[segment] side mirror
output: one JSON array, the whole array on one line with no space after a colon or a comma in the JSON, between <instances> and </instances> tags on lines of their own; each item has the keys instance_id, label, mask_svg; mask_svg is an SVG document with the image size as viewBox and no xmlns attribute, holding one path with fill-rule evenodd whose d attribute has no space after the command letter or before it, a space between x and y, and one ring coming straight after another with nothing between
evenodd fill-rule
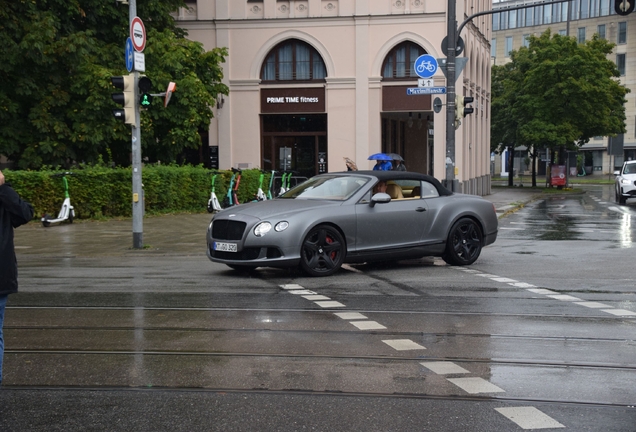
<instances>
[{"instance_id":1,"label":"side mirror","mask_svg":"<svg viewBox=\"0 0 636 432\"><path fill-rule=\"evenodd\" d=\"M391 196L385 193L377 193L371 197L370 206L370 207L374 207L377 203L383 204L381 203L387 203L391 201Z\"/></svg>"},{"instance_id":2,"label":"side mirror","mask_svg":"<svg viewBox=\"0 0 636 432\"><path fill-rule=\"evenodd\" d=\"M614 176L619 176L620 175L620 171L614 171Z\"/></svg>"}]
</instances>

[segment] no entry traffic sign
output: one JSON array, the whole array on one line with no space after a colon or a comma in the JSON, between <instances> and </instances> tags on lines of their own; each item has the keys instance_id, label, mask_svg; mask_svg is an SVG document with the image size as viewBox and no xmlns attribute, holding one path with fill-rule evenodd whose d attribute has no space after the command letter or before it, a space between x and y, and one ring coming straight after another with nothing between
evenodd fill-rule
<instances>
[{"instance_id":1,"label":"no entry traffic sign","mask_svg":"<svg viewBox=\"0 0 636 432\"><path fill-rule=\"evenodd\" d=\"M134 17L130 25L130 37L132 41L133 46L136 51L141 52L144 50L146 43L146 31L144 25L142 21L139 17Z\"/></svg>"}]
</instances>

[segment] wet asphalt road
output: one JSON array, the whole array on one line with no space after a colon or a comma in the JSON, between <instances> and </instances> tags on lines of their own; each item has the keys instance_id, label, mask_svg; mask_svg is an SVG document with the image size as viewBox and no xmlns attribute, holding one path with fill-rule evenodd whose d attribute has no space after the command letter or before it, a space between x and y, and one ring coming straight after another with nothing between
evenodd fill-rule
<instances>
[{"instance_id":1,"label":"wet asphalt road","mask_svg":"<svg viewBox=\"0 0 636 432\"><path fill-rule=\"evenodd\" d=\"M47 228L31 225L17 231L21 293L10 297L6 320L5 388L0 391L0 430L356 430L509 431L529 429L588 431L636 431L636 279L633 270L636 200L622 206L613 203L610 187L589 186L586 194L537 200L501 219L500 237L471 268L452 268L435 258L384 265L349 266L331 278L309 278L294 270L261 269L247 276L209 262L203 252L208 215L182 215L144 219L144 251L131 250L130 220L76 224ZM520 203L532 196L525 191Z\"/></svg>"}]
</instances>

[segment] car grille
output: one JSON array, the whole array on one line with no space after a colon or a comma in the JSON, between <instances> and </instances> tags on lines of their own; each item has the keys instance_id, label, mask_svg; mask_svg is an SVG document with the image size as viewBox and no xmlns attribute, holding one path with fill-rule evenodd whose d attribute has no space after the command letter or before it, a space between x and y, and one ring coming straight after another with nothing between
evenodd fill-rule
<instances>
[{"instance_id":1,"label":"car grille","mask_svg":"<svg viewBox=\"0 0 636 432\"><path fill-rule=\"evenodd\" d=\"M252 247L250 248L246 248L238 253L232 252L216 251L210 248L210 255L215 258L226 260L238 260L245 261L254 260L260 257L264 257L268 259L280 258L282 255L281 251L277 248L271 247L266 248Z\"/></svg>"},{"instance_id":2,"label":"car grille","mask_svg":"<svg viewBox=\"0 0 636 432\"><path fill-rule=\"evenodd\" d=\"M214 220L212 227L212 237L216 240L241 240L246 226L245 222L226 220Z\"/></svg>"}]
</instances>

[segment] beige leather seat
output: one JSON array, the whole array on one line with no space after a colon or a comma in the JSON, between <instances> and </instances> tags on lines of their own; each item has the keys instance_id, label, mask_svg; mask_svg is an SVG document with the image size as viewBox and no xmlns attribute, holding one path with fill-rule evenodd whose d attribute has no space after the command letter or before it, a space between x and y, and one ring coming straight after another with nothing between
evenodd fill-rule
<instances>
[{"instance_id":1,"label":"beige leather seat","mask_svg":"<svg viewBox=\"0 0 636 432\"><path fill-rule=\"evenodd\" d=\"M386 193L391 196L391 199L404 199L403 195L402 190L400 186L396 184L388 184L387 186Z\"/></svg>"}]
</instances>

